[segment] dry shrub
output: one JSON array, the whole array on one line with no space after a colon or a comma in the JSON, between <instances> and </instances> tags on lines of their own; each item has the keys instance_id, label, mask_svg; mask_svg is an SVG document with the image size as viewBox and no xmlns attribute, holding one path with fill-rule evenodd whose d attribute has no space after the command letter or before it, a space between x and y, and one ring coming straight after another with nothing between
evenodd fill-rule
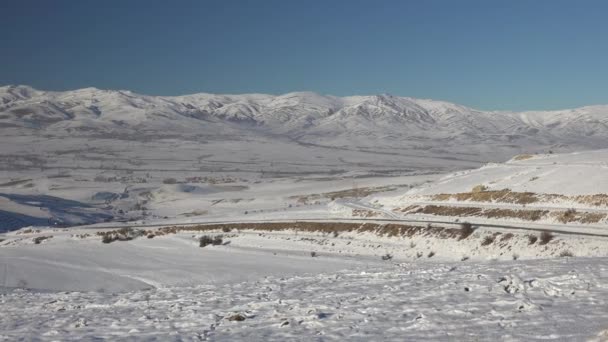
<instances>
[{"instance_id":1,"label":"dry shrub","mask_svg":"<svg viewBox=\"0 0 608 342\"><path fill-rule=\"evenodd\" d=\"M510 233L509 233L502 235L502 236L500 240L502 242L508 241L509 240L514 237L514 234Z\"/></svg>"},{"instance_id":2,"label":"dry shrub","mask_svg":"<svg viewBox=\"0 0 608 342\"><path fill-rule=\"evenodd\" d=\"M103 234L102 237L102 243L107 244L112 242L115 241L114 235L108 234Z\"/></svg>"},{"instance_id":3,"label":"dry shrub","mask_svg":"<svg viewBox=\"0 0 608 342\"><path fill-rule=\"evenodd\" d=\"M581 204L586 204L596 206L608 206L608 194L595 194L591 195L580 195L572 197L570 198Z\"/></svg>"},{"instance_id":4,"label":"dry shrub","mask_svg":"<svg viewBox=\"0 0 608 342\"><path fill-rule=\"evenodd\" d=\"M538 239L538 237L534 235L528 235L529 246L530 245L531 245L535 243Z\"/></svg>"},{"instance_id":5,"label":"dry shrub","mask_svg":"<svg viewBox=\"0 0 608 342\"><path fill-rule=\"evenodd\" d=\"M39 244L45 240L50 239L54 236L40 236L33 239L34 244Z\"/></svg>"},{"instance_id":6,"label":"dry shrub","mask_svg":"<svg viewBox=\"0 0 608 342\"><path fill-rule=\"evenodd\" d=\"M559 222L566 224L572 222L576 222L588 224L589 223L596 223L602 220L607 216L603 213L583 212L578 212L574 209L568 209L568 210L554 214Z\"/></svg>"},{"instance_id":7,"label":"dry shrub","mask_svg":"<svg viewBox=\"0 0 608 342\"><path fill-rule=\"evenodd\" d=\"M486 246L491 245L495 240L495 236L493 235L489 235L491 236L486 236L483 240L481 244L481 246Z\"/></svg>"},{"instance_id":8,"label":"dry shrub","mask_svg":"<svg viewBox=\"0 0 608 342\"><path fill-rule=\"evenodd\" d=\"M427 205L425 206L417 206L414 208L410 207L406 208L408 213L412 213L427 214L441 216L446 216L469 217L473 216L477 217L498 218L516 218L531 221L536 221L541 219L550 212L546 210L524 210L502 209L499 208L485 209L478 207L445 206L439 205Z\"/></svg>"},{"instance_id":9,"label":"dry shrub","mask_svg":"<svg viewBox=\"0 0 608 342\"><path fill-rule=\"evenodd\" d=\"M205 247L209 245L220 245L224 242L222 236L216 236L212 238L208 235L204 235L199 238L199 247Z\"/></svg>"},{"instance_id":10,"label":"dry shrub","mask_svg":"<svg viewBox=\"0 0 608 342\"><path fill-rule=\"evenodd\" d=\"M537 194L530 192L513 192L509 189L504 189L500 190L495 190L476 192L472 192L449 194L442 194L432 195L430 199L438 201L445 201L453 199L459 201L486 202L497 202L521 204L527 204L537 202L538 198Z\"/></svg>"},{"instance_id":11,"label":"dry shrub","mask_svg":"<svg viewBox=\"0 0 608 342\"><path fill-rule=\"evenodd\" d=\"M423 207L420 207L412 213L418 213L435 215L444 216L479 216L483 210L482 208L474 207L465 207L445 206L431 205L427 205Z\"/></svg>"},{"instance_id":12,"label":"dry shrub","mask_svg":"<svg viewBox=\"0 0 608 342\"><path fill-rule=\"evenodd\" d=\"M544 245L550 242L554 237L554 236L551 232L547 231L543 231L540 235L540 245Z\"/></svg>"},{"instance_id":13,"label":"dry shrub","mask_svg":"<svg viewBox=\"0 0 608 342\"><path fill-rule=\"evenodd\" d=\"M230 321L242 321L246 320L246 317L244 315L240 314L236 314L226 318Z\"/></svg>"},{"instance_id":14,"label":"dry shrub","mask_svg":"<svg viewBox=\"0 0 608 342\"><path fill-rule=\"evenodd\" d=\"M574 255L571 251L567 250L566 251L562 251L559 256L562 257L573 257Z\"/></svg>"},{"instance_id":15,"label":"dry shrub","mask_svg":"<svg viewBox=\"0 0 608 342\"><path fill-rule=\"evenodd\" d=\"M488 190L478 191L482 188L475 187L471 192L457 193L450 194L448 193L432 195L430 197L431 200L440 201L446 201L451 200L481 202L498 202L520 204L528 204L540 201L555 202L555 201L574 202L587 205L608 207L608 194L602 194L581 195L569 196L561 194L538 194L530 192L514 192L509 189L495 190ZM530 182L539 178L537 177L531 177Z\"/></svg>"},{"instance_id":16,"label":"dry shrub","mask_svg":"<svg viewBox=\"0 0 608 342\"><path fill-rule=\"evenodd\" d=\"M490 218L516 218L524 220L533 221L539 220L545 216L549 212L546 210L522 210L502 209L495 208L483 211L483 216Z\"/></svg>"},{"instance_id":17,"label":"dry shrub","mask_svg":"<svg viewBox=\"0 0 608 342\"><path fill-rule=\"evenodd\" d=\"M473 187L471 191L474 193L483 192L488 190L487 186L483 185L477 185Z\"/></svg>"},{"instance_id":18,"label":"dry shrub","mask_svg":"<svg viewBox=\"0 0 608 342\"><path fill-rule=\"evenodd\" d=\"M291 230L305 232L321 233L336 237L345 232L369 233L389 237L397 237L432 236L445 239L455 239L466 238L472 232L468 232L465 224L465 230L453 228L447 228L436 226L427 227L398 224L383 224L367 222L362 224L358 223L332 222L311 222L302 221L298 222L280 222L258 223L216 224L204 224L188 226L177 226L163 227L154 231L154 236L159 236L181 232L210 232L225 231L226 229L237 230L269 232ZM412 241L409 247L413 248L417 245ZM103 236L105 233L97 233Z\"/></svg>"},{"instance_id":19,"label":"dry shrub","mask_svg":"<svg viewBox=\"0 0 608 342\"><path fill-rule=\"evenodd\" d=\"M570 209L567 210L558 214L558 220L563 223L566 223L571 222L576 220L577 213L575 209L570 208Z\"/></svg>"},{"instance_id":20,"label":"dry shrub","mask_svg":"<svg viewBox=\"0 0 608 342\"><path fill-rule=\"evenodd\" d=\"M467 238L471 235L472 235L475 229L473 227L470 223L466 222L460 224L460 233L459 240L462 240Z\"/></svg>"}]
</instances>

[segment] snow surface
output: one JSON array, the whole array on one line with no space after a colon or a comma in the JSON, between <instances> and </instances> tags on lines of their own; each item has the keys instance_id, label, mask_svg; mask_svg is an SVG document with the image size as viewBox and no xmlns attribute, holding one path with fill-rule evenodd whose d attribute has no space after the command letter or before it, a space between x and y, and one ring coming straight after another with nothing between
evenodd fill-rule
<instances>
[{"instance_id":1,"label":"snow surface","mask_svg":"<svg viewBox=\"0 0 608 342\"><path fill-rule=\"evenodd\" d=\"M467 340L606 340L607 328L608 272L606 254L608 240L561 235L545 246L529 246L526 233L515 232L503 248L499 243L480 248L480 242L493 232L479 230L466 240L440 239L424 235L400 238L358 233L325 234L288 231L270 232L249 231L209 232L213 235L222 234L228 244L201 248L196 245L197 233L183 232L171 235L102 244L94 229L55 229L38 232L19 231L4 235L5 241L0 244L0 311L0 339L5 340L186 340L359 340L417 340L440 341ZM546 259L567 248L579 257ZM35 236L54 236L37 245L31 241ZM395 257L385 262L378 256L388 253ZM239 314L244 321L229 320ZM512 254L518 254L521 260L512 260ZM428 251L436 251L435 257L427 256ZM604 257L587 258L583 255L596 255ZM424 252L422 259L415 255Z\"/></svg>"},{"instance_id":2,"label":"snow surface","mask_svg":"<svg viewBox=\"0 0 608 342\"><path fill-rule=\"evenodd\" d=\"M490 190L511 189L512 191L571 195L583 195L608 193L608 150L597 150L562 154L550 154L530 155L530 159L518 160L514 159L502 164L493 163L474 170L456 172L428 186L409 191L410 194L453 193L470 191L475 185L484 185Z\"/></svg>"}]
</instances>

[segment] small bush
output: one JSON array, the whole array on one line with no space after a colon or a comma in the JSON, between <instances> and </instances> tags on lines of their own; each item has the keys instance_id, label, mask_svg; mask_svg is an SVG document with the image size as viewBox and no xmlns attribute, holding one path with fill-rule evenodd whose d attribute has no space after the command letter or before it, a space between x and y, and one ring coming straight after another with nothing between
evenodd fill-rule
<instances>
[{"instance_id":1,"label":"small bush","mask_svg":"<svg viewBox=\"0 0 608 342\"><path fill-rule=\"evenodd\" d=\"M535 243L538 239L538 237L534 235L528 235L529 246L530 245L531 245Z\"/></svg>"},{"instance_id":2,"label":"small bush","mask_svg":"<svg viewBox=\"0 0 608 342\"><path fill-rule=\"evenodd\" d=\"M417 252L416 256L417 258L421 258L423 255L423 253L421 252Z\"/></svg>"},{"instance_id":3,"label":"small bush","mask_svg":"<svg viewBox=\"0 0 608 342\"><path fill-rule=\"evenodd\" d=\"M40 244L42 241L52 238L52 236L41 236L34 238L33 241L35 244Z\"/></svg>"},{"instance_id":4,"label":"small bush","mask_svg":"<svg viewBox=\"0 0 608 342\"><path fill-rule=\"evenodd\" d=\"M462 240L467 238L471 235L473 234L474 230L475 230L471 224L467 222L464 222L460 224L460 235L459 240Z\"/></svg>"},{"instance_id":5,"label":"small bush","mask_svg":"<svg viewBox=\"0 0 608 342\"><path fill-rule=\"evenodd\" d=\"M209 245L221 245L223 242L222 236L217 236L213 237L213 238L207 235L206 235L199 237L199 246L201 247L205 247Z\"/></svg>"},{"instance_id":6,"label":"small bush","mask_svg":"<svg viewBox=\"0 0 608 342\"><path fill-rule=\"evenodd\" d=\"M116 240L115 235L113 235L109 233L106 233L102 235L102 243L103 243L107 244L112 242Z\"/></svg>"},{"instance_id":7,"label":"small bush","mask_svg":"<svg viewBox=\"0 0 608 342\"><path fill-rule=\"evenodd\" d=\"M512 257L513 260L518 260L519 259L519 255L517 254L513 254Z\"/></svg>"},{"instance_id":8,"label":"small bush","mask_svg":"<svg viewBox=\"0 0 608 342\"><path fill-rule=\"evenodd\" d=\"M385 261L391 260L394 257L391 254L387 253L387 254L382 256L381 259Z\"/></svg>"},{"instance_id":9,"label":"small bush","mask_svg":"<svg viewBox=\"0 0 608 342\"><path fill-rule=\"evenodd\" d=\"M577 219L577 211L571 207L564 212L561 213L561 215L559 215L557 219L562 223L567 223L578 220Z\"/></svg>"},{"instance_id":10,"label":"small bush","mask_svg":"<svg viewBox=\"0 0 608 342\"><path fill-rule=\"evenodd\" d=\"M163 180L163 184L177 184L177 180L174 178L166 178Z\"/></svg>"},{"instance_id":11,"label":"small bush","mask_svg":"<svg viewBox=\"0 0 608 342\"><path fill-rule=\"evenodd\" d=\"M487 186L483 185L477 185L473 187L471 192L476 193L480 192L484 192L488 190Z\"/></svg>"},{"instance_id":12,"label":"small bush","mask_svg":"<svg viewBox=\"0 0 608 342\"><path fill-rule=\"evenodd\" d=\"M242 321L246 320L246 317L244 315L240 314L236 314L226 318L230 321Z\"/></svg>"},{"instance_id":13,"label":"small bush","mask_svg":"<svg viewBox=\"0 0 608 342\"><path fill-rule=\"evenodd\" d=\"M231 232L232 229L226 226L225 225L222 229L222 232L227 233Z\"/></svg>"},{"instance_id":14,"label":"small bush","mask_svg":"<svg viewBox=\"0 0 608 342\"><path fill-rule=\"evenodd\" d=\"M554 237L552 233L548 231L543 231L540 235L540 244L543 245L544 245L550 242Z\"/></svg>"},{"instance_id":15,"label":"small bush","mask_svg":"<svg viewBox=\"0 0 608 342\"><path fill-rule=\"evenodd\" d=\"M469 260L469 256L463 256L461 259L461 261L465 261Z\"/></svg>"},{"instance_id":16,"label":"small bush","mask_svg":"<svg viewBox=\"0 0 608 342\"><path fill-rule=\"evenodd\" d=\"M313 251L310 253L311 257L316 257L317 255L317 253Z\"/></svg>"},{"instance_id":17,"label":"small bush","mask_svg":"<svg viewBox=\"0 0 608 342\"><path fill-rule=\"evenodd\" d=\"M199 238L199 246L201 247L205 247L212 244L213 243L213 239L209 236L205 235Z\"/></svg>"},{"instance_id":18,"label":"small bush","mask_svg":"<svg viewBox=\"0 0 608 342\"><path fill-rule=\"evenodd\" d=\"M495 240L495 236L491 235L490 236L486 236L483 240L481 244L481 246L487 246L492 244Z\"/></svg>"},{"instance_id":19,"label":"small bush","mask_svg":"<svg viewBox=\"0 0 608 342\"><path fill-rule=\"evenodd\" d=\"M432 258L435 254L435 253L436 252L433 251L429 252L427 256L428 258Z\"/></svg>"},{"instance_id":20,"label":"small bush","mask_svg":"<svg viewBox=\"0 0 608 342\"><path fill-rule=\"evenodd\" d=\"M514 237L514 234L510 233L506 233L508 234L503 234L501 239L499 240L502 242L507 241Z\"/></svg>"},{"instance_id":21,"label":"small bush","mask_svg":"<svg viewBox=\"0 0 608 342\"><path fill-rule=\"evenodd\" d=\"M562 257L572 257L575 255L572 252L567 250L568 251L562 251L559 256Z\"/></svg>"},{"instance_id":22,"label":"small bush","mask_svg":"<svg viewBox=\"0 0 608 342\"><path fill-rule=\"evenodd\" d=\"M146 236L148 237L146 238L151 239L155 237L155 235L154 234L150 234Z\"/></svg>"},{"instance_id":23,"label":"small bush","mask_svg":"<svg viewBox=\"0 0 608 342\"><path fill-rule=\"evenodd\" d=\"M336 238L339 236L339 232L338 231L334 231L333 233L333 237Z\"/></svg>"},{"instance_id":24,"label":"small bush","mask_svg":"<svg viewBox=\"0 0 608 342\"><path fill-rule=\"evenodd\" d=\"M410 242L410 248L412 248L412 249L416 247L416 242L415 244L412 240L412 242Z\"/></svg>"}]
</instances>

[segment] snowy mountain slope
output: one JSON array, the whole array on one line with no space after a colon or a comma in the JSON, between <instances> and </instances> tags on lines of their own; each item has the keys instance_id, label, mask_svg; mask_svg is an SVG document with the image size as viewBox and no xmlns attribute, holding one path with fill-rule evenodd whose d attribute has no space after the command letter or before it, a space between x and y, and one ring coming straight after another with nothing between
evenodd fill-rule
<instances>
[{"instance_id":1,"label":"snowy mountain slope","mask_svg":"<svg viewBox=\"0 0 608 342\"><path fill-rule=\"evenodd\" d=\"M433 194L466 192L478 185L483 185L488 190L498 190L507 188L513 191L520 192L547 193L565 195L588 195L602 193L608 193L608 150L598 150L561 154L520 155L504 163L492 163L475 170L457 172L423 188L411 190L408 194Z\"/></svg>"},{"instance_id":2,"label":"snowy mountain slope","mask_svg":"<svg viewBox=\"0 0 608 342\"><path fill-rule=\"evenodd\" d=\"M598 150L561 154L518 155L505 163L490 163L478 169L459 171L419 187L404 192L383 195L379 194L367 199L368 206L379 206L398 217L421 218L427 220L467 221L475 223L486 223L502 225L517 224L545 229L565 230L576 232L592 229L598 232L605 232L608 221L608 150Z\"/></svg>"},{"instance_id":3,"label":"snowy mountain slope","mask_svg":"<svg viewBox=\"0 0 608 342\"><path fill-rule=\"evenodd\" d=\"M126 91L113 91L88 88L63 92L40 91L24 86L6 86L0 88L0 127L21 127L43 130L45 134L59 134L67 130L72 133L89 134L96 132L108 133L159 130L158 134L203 134L220 130L251 132L254 127L260 133L287 135L301 142L340 146L384 146L419 148L439 148L442 144L457 142L472 145L483 143L504 148L564 148L568 149L598 147L608 147L604 141L608 135L608 106L597 106L561 111L512 113L508 112L485 112L446 102L399 97L387 95L339 97L321 95L309 92L297 92L277 96L260 94L230 95L199 94L167 97L141 95Z\"/></svg>"}]
</instances>

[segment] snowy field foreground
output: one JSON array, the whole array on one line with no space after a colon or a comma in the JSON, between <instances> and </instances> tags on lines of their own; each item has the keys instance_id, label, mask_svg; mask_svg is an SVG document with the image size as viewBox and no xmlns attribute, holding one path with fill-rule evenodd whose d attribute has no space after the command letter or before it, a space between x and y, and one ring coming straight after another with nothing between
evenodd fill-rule
<instances>
[{"instance_id":1,"label":"snowy field foreground","mask_svg":"<svg viewBox=\"0 0 608 342\"><path fill-rule=\"evenodd\" d=\"M352 340L367 341L407 340L450 341L515 341L532 340L605 341L608 337L608 243L606 239L556 234L548 243L530 242L530 232L493 232L479 228L466 238L421 230L415 233L392 236L371 231L306 232L295 230L265 231L232 227L231 231L182 231L161 235L162 229L153 230L155 237L102 243L96 229L53 229L34 231L24 229L1 236L0 253L0 341L126 340L187 341L209 340L218 341ZM198 238L204 234L223 237L223 244L199 248ZM36 244L35 240L43 236L53 236ZM574 253L577 257L564 256L565 251Z\"/></svg>"},{"instance_id":2,"label":"snowy field foreground","mask_svg":"<svg viewBox=\"0 0 608 342\"><path fill-rule=\"evenodd\" d=\"M5 340L132 340L187 341L211 340L222 341L348 340L367 341L525 341L535 340L602 341L608 340L608 270L606 258L586 259L582 258L526 261L468 263L413 263L393 264L369 268L359 266L336 272L291 276L271 276L245 282L187 287L162 287L148 290L113 294L102 292L33 292L25 290L12 290L0 296L0 339Z\"/></svg>"}]
</instances>

